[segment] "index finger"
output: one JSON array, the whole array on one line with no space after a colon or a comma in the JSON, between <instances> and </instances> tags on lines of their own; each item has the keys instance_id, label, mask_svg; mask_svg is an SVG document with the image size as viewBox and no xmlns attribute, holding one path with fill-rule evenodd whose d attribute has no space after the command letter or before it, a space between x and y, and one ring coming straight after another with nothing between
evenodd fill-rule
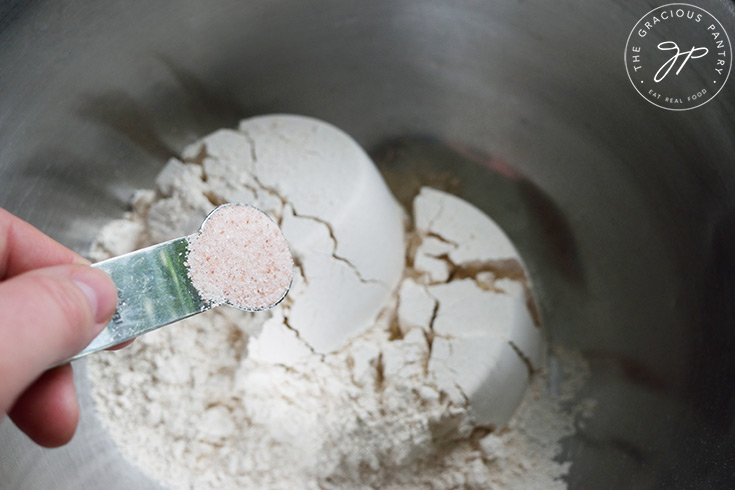
<instances>
[{"instance_id":1,"label":"index finger","mask_svg":"<svg viewBox=\"0 0 735 490\"><path fill-rule=\"evenodd\" d=\"M36 228L0 207L0 279L6 279L31 270L54 265L73 264L88 264L87 260L54 240Z\"/></svg>"}]
</instances>

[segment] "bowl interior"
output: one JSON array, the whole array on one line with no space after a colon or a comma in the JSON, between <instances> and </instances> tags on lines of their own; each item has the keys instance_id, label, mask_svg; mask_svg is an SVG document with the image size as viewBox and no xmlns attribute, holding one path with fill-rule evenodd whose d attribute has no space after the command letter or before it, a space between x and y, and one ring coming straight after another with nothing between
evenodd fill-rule
<instances>
[{"instance_id":1,"label":"bowl interior","mask_svg":"<svg viewBox=\"0 0 735 490\"><path fill-rule=\"evenodd\" d=\"M631 88L622 59L626 39L635 22L652 7L615 2L569 2L553 4L539 0L447 3L438 1L204 2L196 0L122 3L102 0L94 2L5 2L0 11L0 205L83 253L102 224L122 214L134 189L152 186L156 173L188 143L216 129L235 126L240 119L262 113L298 113L323 119L347 131L369 151L400 199L407 199L416 186L444 173L457 177L451 190L491 215L515 242L528 266L550 340L582 351L594 370L586 394L599 400L595 416L566 443L564 458L571 460L570 488L660 488L726 484L735 468L733 410L735 287L735 212L731 191L735 177L735 84L729 83L710 104L678 114L649 105ZM1 485L10 488L98 488L154 488L120 458L93 416L82 366L77 370L84 414L79 434L68 448L51 452L35 448L7 422L0 432ZM735 15L726 1L700 1L731 33Z\"/></svg>"}]
</instances>

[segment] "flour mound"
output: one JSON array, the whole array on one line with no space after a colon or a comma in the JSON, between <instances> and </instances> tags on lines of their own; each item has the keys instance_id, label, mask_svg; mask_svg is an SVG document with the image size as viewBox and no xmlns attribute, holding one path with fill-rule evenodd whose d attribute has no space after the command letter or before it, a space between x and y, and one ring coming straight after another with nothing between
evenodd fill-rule
<instances>
[{"instance_id":1,"label":"flour mound","mask_svg":"<svg viewBox=\"0 0 735 490\"><path fill-rule=\"evenodd\" d=\"M377 273L363 254L372 248L350 240L346 219L332 203L333 217L319 215L319 205L298 182L285 182L280 190L250 172L264 172L268 154L277 155L287 137L219 132L185 150L182 160L172 159L157 179L156 189L136 192L128 215L105 226L93 247L92 256L98 260L194 232L214 206L227 201L246 202L267 212L283 229L295 258L292 290L279 306L266 312L252 313L221 307L140 337L129 348L88 357L88 369L97 413L122 455L164 486L177 489L470 489L519 488L537 490L562 489L569 465L555 461L561 451L560 440L572 434L581 411L570 402L588 374L587 365L574 354L556 349L552 355L561 363L563 376L556 397L547 392L539 330L532 320L525 282L518 264L508 259L513 247L487 226L492 240L474 233L489 219L456 198L425 190L417 197L412 224L391 234L398 243L407 236L396 273L391 267ZM387 300L381 311L362 311L358 326L339 315L319 315L321 310L338 306L349 313L351 304L306 301L307 294L340 294L346 287L352 302ZM311 145L305 161L314 159L315 148L339 162L340 153L329 151L308 139L319 133L339 141L341 151L354 152L343 138L319 127L319 131L301 131L298 144ZM385 209L395 224L394 200L386 198ZM476 363L462 352L482 352ZM488 323L488 307L501 313ZM297 191L292 203L287 192L291 183ZM492 386L509 387L487 393L488 380ZM377 190L375 174L365 173ZM468 294L477 299L465 306ZM322 317L330 329L314 320Z\"/></svg>"}]
</instances>

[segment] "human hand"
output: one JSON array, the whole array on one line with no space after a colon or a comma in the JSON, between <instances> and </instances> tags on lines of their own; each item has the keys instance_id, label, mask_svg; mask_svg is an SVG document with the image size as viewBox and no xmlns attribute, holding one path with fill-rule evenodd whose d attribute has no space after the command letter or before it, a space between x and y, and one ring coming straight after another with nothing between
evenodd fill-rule
<instances>
[{"instance_id":1,"label":"human hand","mask_svg":"<svg viewBox=\"0 0 735 490\"><path fill-rule=\"evenodd\" d=\"M14 424L41 446L54 447L67 443L73 435L79 419L79 407L73 382L72 368L69 364L48 370L50 366L69 358L84 348L108 323L117 306L117 292L114 283L103 271L89 267L88 261L50 238L35 228L0 208L0 399L1 417L8 413Z\"/></svg>"}]
</instances>

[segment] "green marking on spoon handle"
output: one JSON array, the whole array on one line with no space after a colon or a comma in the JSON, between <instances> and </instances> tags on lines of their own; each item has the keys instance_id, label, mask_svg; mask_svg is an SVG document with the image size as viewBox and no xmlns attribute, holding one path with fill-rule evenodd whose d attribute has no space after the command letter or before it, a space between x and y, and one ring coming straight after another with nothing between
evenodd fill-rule
<instances>
[{"instance_id":1,"label":"green marking on spoon handle","mask_svg":"<svg viewBox=\"0 0 735 490\"><path fill-rule=\"evenodd\" d=\"M211 304L200 297L199 293L191 283L186 265L188 236L149 247L97 263L92 265L109 274L118 289L118 304L117 309L111 320L102 332L82 351L69 360L73 360L110 347L166 325L211 308Z\"/></svg>"}]
</instances>

